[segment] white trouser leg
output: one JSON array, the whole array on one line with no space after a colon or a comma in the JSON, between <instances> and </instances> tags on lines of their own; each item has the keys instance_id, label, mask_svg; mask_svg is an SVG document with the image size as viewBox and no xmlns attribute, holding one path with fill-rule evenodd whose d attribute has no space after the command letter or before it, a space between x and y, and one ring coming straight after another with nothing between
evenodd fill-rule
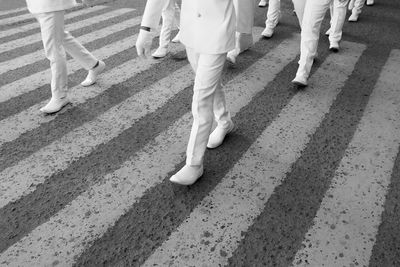
<instances>
[{"instance_id":1,"label":"white trouser leg","mask_svg":"<svg viewBox=\"0 0 400 267\"><path fill-rule=\"evenodd\" d=\"M280 0L269 0L268 12L267 13L267 18L265 22L266 28L274 29L278 23L280 18Z\"/></svg>"},{"instance_id":2,"label":"white trouser leg","mask_svg":"<svg viewBox=\"0 0 400 267\"><path fill-rule=\"evenodd\" d=\"M162 12L162 24L159 41L159 46L163 48L167 48L171 38L171 33L173 29L174 25L175 15L175 1L173 0L168 0Z\"/></svg>"},{"instance_id":3,"label":"white trouser leg","mask_svg":"<svg viewBox=\"0 0 400 267\"><path fill-rule=\"evenodd\" d=\"M302 76L308 78L314 58L317 52L317 48L319 39L319 35L321 24L326 12L329 7L331 0L307 0L304 11L303 22L302 20L301 43L301 51L298 70L296 76Z\"/></svg>"},{"instance_id":4,"label":"white trouser leg","mask_svg":"<svg viewBox=\"0 0 400 267\"><path fill-rule=\"evenodd\" d=\"M292 0L292 2L294 6L295 12L298 19L300 28L302 27L302 23L304 12L305 5L307 0Z\"/></svg>"},{"instance_id":5,"label":"white trouser leg","mask_svg":"<svg viewBox=\"0 0 400 267\"><path fill-rule=\"evenodd\" d=\"M43 44L46 58L50 60L51 76L51 85L52 97L59 99L65 97L67 93L67 73L66 56L63 44L64 32L64 11L58 11L56 12L50 12L38 14L34 14L40 25Z\"/></svg>"},{"instance_id":6,"label":"white trouser leg","mask_svg":"<svg viewBox=\"0 0 400 267\"><path fill-rule=\"evenodd\" d=\"M365 3L365 0L354 0L354 6L352 10L352 13L359 15L360 14Z\"/></svg>"},{"instance_id":7,"label":"white trouser leg","mask_svg":"<svg viewBox=\"0 0 400 267\"><path fill-rule=\"evenodd\" d=\"M215 116L220 126L229 125L230 120L230 116L226 109L225 99L223 94L220 80L226 56L226 54L218 54L214 55L200 54L195 53L191 48L186 48L188 59L195 72L195 79L192 105L193 123L187 148L187 155L186 164L192 166L202 165L206 147Z\"/></svg>"},{"instance_id":8,"label":"white trouser leg","mask_svg":"<svg viewBox=\"0 0 400 267\"><path fill-rule=\"evenodd\" d=\"M342 37L342 31L346 15L347 10L346 8L348 1L348 0L345 1L333 0L330 5L331 13L330 31L329 38L330 42L340 42L340 41Z\"/></svg>"},{"instance_id":9,"label":"white trouser leg","mask_svg":"<svg viewBox=\"0 0 400 267\"><path fill-rule=\"evenodd\" d=\"M175 28L180 28L180 8L178 4L175 0L173 0L174 4L174 22Z\"/></svg>"},{"instance_id":10,"label":"white trouser leg","mask_svg":"<svg viewBox=\"0 0 400 267\"><path fill-rule=\"evenodd\" d=\"M255 0L233 0L234 8L235 6L236 20L236 31L240 33L251 34L254 22L254 12Z\"/></svg>"},{"instance_id":11,"label":"white trouser leg","mask_svg":"<svg viewBox=\"0 0 400 267\"><path fill-rule=\"evenodd\" d=\"M69 54L76 60L87 70L89 70L93 68L96 64L98 60L96 57L95 57L67 31L63 31L63 45L67 53Z\"/></svg>"}]
</instances>

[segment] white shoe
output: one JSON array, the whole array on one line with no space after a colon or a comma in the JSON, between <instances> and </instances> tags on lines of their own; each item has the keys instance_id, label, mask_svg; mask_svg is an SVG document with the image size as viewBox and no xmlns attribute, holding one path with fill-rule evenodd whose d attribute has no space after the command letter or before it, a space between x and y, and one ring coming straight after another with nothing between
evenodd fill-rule
<instances>
[{"instance_id":1,"label":"white shoe","mask_svg":"<svg viewBox=\"0 0 400 267\"><path fill-rule=\"evenodd\" d=\"M333 41L331 41L330 44L329 50L336 53L339 52L339 42Z\"/></svg>"},{"instance_id":2,"label":"white shoe","mask_svg":"<svg viewBox=\"0 0 400 267\"><path fill-rule=\"evenodd\" d=\"M170 178L170 181L181 185L191 185L195 183L203 174L203 165L197 166L193 166L185 165L183 168Z\"/></svg>"},{"instance_id":3,"label":"white shoe","mask_svg":"<svg viewBox=\"0 0 400 267\"><path fill-rule=\"evenodd\" d=\"M267 38L273 37L272 36L274 32L274 29L272 28L266 27L261 34L263 36Z\"/></svg>"},{"instance_id":4,"label":"white shoe","mask_svg":"<svg viewBox=\"0 0 400 267\"><path fill-rule=\"evenodd\" d=\"M326 36L329 36L330 34L330 27L325 33Z\"/></svg>"},{"instance_id":5,"label":"white shoe","mask_svg":"<svg viewBox=\"0 0 400 267\"><path fill-rule=\"evenodd\" d=\"M168 52L167 48L161 47L159 47L152 55L153 58L162 58L166 56Z\"/></svg>"},{"instance_id":6,"label":"white shoe","mask_svg":"<svg viewBox=\"0 0 400 267\"><path fill-rule=\"evenodd\" d=\"M219 146L223 143L224 140L226 135L231 132L234 128L234 126L233 122L230 122L230 125L226 128L218 127L218 125L210 135L209 138L207 145L207 148L213 149Z\"/></svg>"},{"instance_id":7,"label":"white shoe","mask_svg":"<svg viewBox=\"0 0 400 267\"><path fill-rule=\"evenodd\" d=\"M300 87L306 87L308 85L307 80L307 78L303 76L296 76L292 81L292 83Z\"/></svg>"},{"instance_id":8,"label":"white shoe","mask_svg":"<svg viewBox=\"0 0 400 267\"><path fill-rule=\"evenodd\" d=\"M259 4L258 5L259 7L263 7L267 6L267 1L265 0L260 0Z\"/></svg>"},{"instance_id":9,"label":"white shoe","mask_svg":"<svg viewBox=\"0 0 400 267\"><path fill-rule=\"evenodd\" d=\"M358 21L358 14L357 14L353 12L349 18L348 19L349 22L354 22Z\"/></svg>"},{"instance_id":10,"label":"white shoe","mask_svg":"<svg viewBox=\"0 0 400 267\"><path fill-rule=\"evenodd\" d=\"M81 85L86 87L94 84L95 82L96 84L97 77L99 74L103 72L105 68L105 64L103 61L99 60L98 66L88 71L88 75L87 76L83 82L81 82Z\"/></svg>"},{"instance_id":11,"label":"white shoe","mask_svg":"<svg viewBox=\"0 0 400 267\"><path fill-rule=\"evenodd\" d=\"M367 6L371 6L374 5L374 0L367 0L366 3Z\"/></svg>"},{"instance_id":12,"label":"white shoe","mask_svg":"<svg viewBox=\"0 0 400 267\"><path fill-rule=\"evenodd\" d=\"M66 105L70 102L69 101L67 97L61 98L54 98L52 97L50 101L45 106L40 109L41 112L49 114L55 113L59 111Z\"/></svg>"},{"instance_id":13,"label":"white shoe","mask_svg":"<svg viewBox=\"0 0 400 267\"><path fill-rule=\"evenodd\" d=\"M239 53L238 53L237 49L234 49L230 51L227 54L227 61L233 64L236 64L236 59Z\"/></svg>"},{"instance_id":14,"label":"white shoe","mask_svg":"<svg viewBox=\"0 0 400 267\"><path fill-rule=\"evenodd\" d=\"M179 37L180 32L178 32L175 37L170 41L173 43L179 43L180 41L180 35Z\"/></svg>"}]
</instances>

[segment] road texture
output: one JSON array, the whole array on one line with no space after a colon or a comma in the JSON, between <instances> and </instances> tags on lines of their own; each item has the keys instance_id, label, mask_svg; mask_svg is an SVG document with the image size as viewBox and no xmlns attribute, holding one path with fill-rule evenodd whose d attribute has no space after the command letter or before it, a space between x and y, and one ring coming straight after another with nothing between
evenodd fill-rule
<instances>
[{"instance_id":1,"label":"road texture","mask_svg":"<svg viewBox=\"0 0 400 267\"><path fill-rule=\"evenodd\" d=\"M87 73L72 58L68 61L71 104L56 115L42 115L39 110L50 98L49 63L44 57L38 25L20 0L1 0L0 5L0 266L330 266L357 266L400 267L400 1L376 0L375 6L365 6L358 22L345 24L340 52L334 54L328 50L328 41L324 33L329 27L329 14L323 22L318 53L307 88L301 90L290 83L295 74L299 57L300 32L291 1L282 0L282 17L273 37L269 39L261 38L267 8L256 8L254 46L239 57L236 65L226 64L223 80L228 105L236 126L220 148L206 151L204 176L195 184L188 187L171 184L168 178L183 166L191 122L190 106L194 78L181 44L171 44L169 56L160 60L138 58L134 47L145 2L127 0L99 1L92 7L77 7L66 13L66 28L97 56L106 62L107 67L96 85L85 88L79 85Z\"/></svg>"}]
</instances>

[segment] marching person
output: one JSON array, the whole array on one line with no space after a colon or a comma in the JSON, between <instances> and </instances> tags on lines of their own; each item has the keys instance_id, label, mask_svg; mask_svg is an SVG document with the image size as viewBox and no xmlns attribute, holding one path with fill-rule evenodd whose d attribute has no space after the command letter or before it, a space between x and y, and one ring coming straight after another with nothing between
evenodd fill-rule
<instances>
[{"instance_id":1,"label":"marching person","mask_svg":"<svg viewBox=\"0 0 400 267\"><path fill-rule=\"evenodd\" d=\"M327 30L326 35L328 35L330 44L329 49L334 52L338 52L339 50L339 44L342 37L342 31L346 15L347 9L347 5L348 1L331 1L330 6L330 14L331 18L330 23L330 28Z\"/></svg>"},{"instance_id":2,"label":"marching person","mask_svg":"<svg viewBox=\"0 0 400 267\"><path fill-rule=\"evenodd\" d=\"M84 68L88 70L88 74L86 78L81 84L84 86L90 86L96 82L97 75L103 71L105 67L105 63L95 57L74 38L69 32L65 31L64 24L64 16L65 10L73 7L78 4L73 0L26 0L28 9L36 18L40 25L43 44L46 57L49 59L51 71L51 88L52 96L50 101L45 106L40 109L43 112L48 114L57 112L63 108L69 101L67 95L67 73L66 52L79 62Z\"/></svg>"},{"instance_id":3,"label":"marching person","mask_svg":"<svg viewBox=\"0 0 400 267\"><path fill-rule=\"evenodd\" d=\"M226 135L231 132L234 126L229 113L226 108L225 97L222 90L221 79L222 72L227 52L233 49L235 45L236 16L232 0L182 0L181 12L180 41L185 46L189 61L195 73L192 104L193 123L186 152L186 165L169 179L172 182L184 185L190 185L203 175L203 160L206 148L215 148L221 145ZM146 6L136 46L139 56L148 56L153 36L152 32L156 28L162 9L166 0L148 0ZM216 129L210 134L214 120L218 123Z\"/></svg>"},{"instance_id":4,"label":"marching person","mask_svg":"<svg viewBox=\"0 0 400 267\"><path fill-rule=\"evenodd\" d=\"M349 5L348 9L352 12L349 18L348 19L349 22L354 22L358 21L359 16L361 13L361 12L365 2L367 6L371 6L374 5L374 0L366 0L368 1L362 0L351 0L349 4Z\"/></svg>"},{"instance_id":5,"label":"marching person","mask_svg":"<svg viewBox=\"0 0 400 267\"><path fill-rule=\"evenodd\" d=\"M293 84L303 87L307 86L307 82L314 59L317 53L317 49L321 24L327 10L333 1L333 5L337 7L345 8L349 0L293 0L295 7L300 9L295 11L299 18L299 22L301 22L301 34L300 55L299 66L295 77L292 81ZM336 18L331 25L331 32L338 32L340 28L340 38L343 24L342 19ZM332 51L340 48L332 47ZM301 14L301 10L304 10L304 14ZM333 38L332 40L338 40Z\"/></svg>"},{"instance_id":6,"label":"marching person","mask_svg":"<svg viewBox=\"0 0 400 267\"><path fill-rule=\"evenodd\" d=\"M234 64L236 63L236 59L239 54L249 49L253 45L253 41L252 30L254 22L254 12L255 0L233 0L234 8L235 6L236 20L235 48L227 53L227 60Z\"/></svg>"},{"instance_id":7,"label":"marching person","mask_svg":"<svg viewBox=\"0 0 400 267\"><path fill-rule=\"evenodd\" d=\"M175 0L167 0L165 6L162 11L162 24L159 41L159 46L155 52L151 55L155 58L162 58L166 56L168 52L168 46L171 41L171 33L174 28L179 28L180 9L178 5ZM172 42L179 42L179 33L173 38Z\"/></svg>"}]
</instances>

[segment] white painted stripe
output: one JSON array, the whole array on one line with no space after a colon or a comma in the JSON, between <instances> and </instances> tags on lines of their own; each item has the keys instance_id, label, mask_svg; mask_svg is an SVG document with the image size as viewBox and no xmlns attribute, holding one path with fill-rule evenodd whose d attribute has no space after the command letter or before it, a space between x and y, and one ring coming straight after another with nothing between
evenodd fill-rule
<instances>
[{"instance_id":1,"label":"white painted stripe","mask_svg":"<svg viewBox=\"0 0 400 267\"><path fill-rule=\"evenodd\" d=\"M11 142L27 131L32 130L40 126L40 124L48 122L56 118L56 116L49 116L49 118L45 118L42 116L38 116L38 109L46 103L47 99L21 112L0 121L0 127L3 131L0 131L0 146L6 142ZM48 70L46 70L18 81L7 86L6 88L12 90L14 87L17 94L19 95L28 92L48 83L49 75ZM116 43L110 44L100 49L93 51L94 54L102 55L105 58L110 57L115 54L123 51L127 49L132 48L132 44L135 44L137 39L137 34L121 40ZM73 94L78 103L84 103L87 99L97 96L89 90L89 94L85 95L85 89L84 91L80 85L72 89L71 95ZM72 60L71 64L69 64L69 71L76 71L82 68L77 61ZM0 100L1 98L1 93L4 88L1 88L0 93ZM135 64L138 60L135 60L131 63ZM10 90L9 93L13 94Z\"/></svg>"},{"instance_id":2,"label":"white painted stripe","mask_svg":"<svg viewBox=\"0 0 400 267\"><path fill-rule=\"evenodd\" d=\"M138 25L141 21L141 17L135 17L135 18L111 25L96 31L91 32L85 35L77 37L81 44L85 44L93 41L98 40L112 34L125 29L131 27ZM5 72L19 68L29 64L32 64L45 58L44 54L44 50L41 49L29 54L28 54L6 61L0 63L0 74Z\"/></svg>"},{"instance_id":3,"label":"white painted stripe","mask_svg":"<svg viewBox=\"0 0 400 267\"><path fill-rule=\"evenodd\" d=\"M39 29L39 24L35 21L33 22L25 25L10 29L6 30L0 32L0 38L2 38L6 36L12 35L26 31L34 29ZM65 19L69 19L97 11L108 8L110 8L106 6L96 6L94 7L89 9L89 8L82 9L69 13L65 15Z\"/></svg>"},{"instance_id":4,"label":"white painted stripe","mask_svg":"<svg viewBox=\"0 0 400 267\"><path fill-rule=\"evenodd\" d=\"M16 16L14 16L6 18L0 19L0 24L4 26L5 25L11 25L15 23L21 23L25 21L34 19L33 15L29 13L24 13L24 14Z\"/></svg>"},{"instance_id":5,"label":"white painted stripe","mask_svg":"<svg viewBox=\"0 0 400 267\"><path fill-rule=\"evenodd\" d=\"M69 265L73 263L73 259L95 240L105 233L110 226L136 202L140 199L148 189L162 182L168 172L172 171L176 165L184 160L184 153L192 119L190 112L186 114L153 140L115 172L107 175L102 181L77 198L47 222L34 230L20 241L11 247L0 256L0 261L19 263L29 262L40 265L50 263L57 259L63 265ZM226 85L228 105L233 115L249 103L256 93L264 89L266 84L271 81L288 63L296 57L298 48L299 36L285 41L270 53ZM250 79L255 76L258 79ZM68 240L64 239L68 235Z\"/></svg>"},{"instance_id":6,"label":"white painted stripe","mask_svg":"<svg viewBox=\"0 0 400 267\"><path fill-rule=\"evenodd\" d=\"M342 42L340 54L330 55L310 80L310 87L303 92L296 94L280 114L252 145L244 155L216 187L193 211L188 218L149 258L143 266L225 266L243 237L242 233L246 231L253 221L263 210L266 203L274 190L282 181L294 162L298 159L309 141L310 137L316 130L353 69L365 46L352 43ZM262 73L258 73L257 77L261 77Z\"/></svg>"},{"instance_id":7,"label":"white painted stripe","mask_svg":"<svg viewBox=\"0 0 400 267\"><path fill-rule=\"evenodd\" d=\"M21 7L19 8L11 9L3 11L0 11L0 15L3 15L15 13L22 11L27 11L27 8L25 7Z\"/></svg>"},{"instance_id":8,"label":"white painted stripe","mask_svg":"<svg viewBox=\"0 0 400 267\"><path fill-rule=\"evenodd\" d=\"M388 188L395 159L399 151L400 139L400 50L393 50L381 73L378 81L371 95L355 134L344 155L332 181L332 183L323 200L315 218L313 227L307 232L303 248L296 255L293 265L300 266L368 266L372 250L381 220L386 194Z\"/></svg>"},{"instance_id":9,"label":"white painted stripe","mask_svg":"<svg viewBox=\"0 0 400 267\"><path fill-rule=\"evenodd\" d=\"M72 31L100 22L110 19L117 16L132 12L132 9L128 8L120 8L122 9L113 10L107 13L99 15L67 25L65 27L67 31ZM25 37L0 44L0 51L4 52L31 44L37 42L41 41L41 33L36 33Z\"/></svg>"},{"instance_id":10,"label":"white painted stripe","mask_svg":"<svg viewBox=\"0 0 400 267\"><path fill-rule=\"evenodd\" d=\"M132 126L137 119L153 111L168 100L166 97L157 101L153 100L149 104L149 92L145 91L139 93L136 98L144 96L141 102L135 105L135 110L129 120L125 121L123 114L119 115L121 126L117 127L115 118L108 120L106 119L110 117L108 112L104 115L77 128L67 134L60 139L55 141L17 164L6 169L0 173L0 208L24 195L34 191L37 185L43 182L49 176L68 167L71 162L87 155L98 145L107 142L118 135L123 131ZM115 84L122 82L148 69L152 66L161 62L160 60L151 59L144 61L139 58L136 58L121 65L102 75L98 85L94 85L90 87L84 88L77 86L70 90L71 100L74 103L83 103L87 100L97 96L105 91ZM40 116L38 108L46 103L48 100L43 102L39 105L34 105L35 109L30 109L28 114L20 119L26 120L27 117L36 120L37 126L41 123L51 121L56 116ZM184 47L180 45L176 45L172 51L173 52L183 51ZM112 113L116 114L113 108Z\"/></svg>"}]
</instances>

